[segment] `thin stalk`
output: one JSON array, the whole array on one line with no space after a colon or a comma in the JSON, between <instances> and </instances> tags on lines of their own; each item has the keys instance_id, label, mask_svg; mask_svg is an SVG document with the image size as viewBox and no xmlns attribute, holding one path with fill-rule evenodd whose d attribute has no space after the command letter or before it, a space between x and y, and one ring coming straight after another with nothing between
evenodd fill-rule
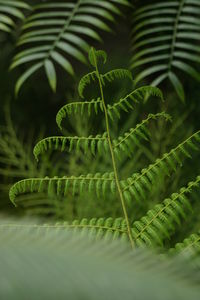
<instances>
[{"instance_id":1,"label":"thin stalk","mask_svg":"<svg viewBox=\"0 0 200 300\"><path fill-rule=\"evenodd\" d=\"M105 117L105 121L107 136L110 150L112 161L113 169L116 183L120 199L124 215L127 227L127 231L128 235L131 245L132 248L134 248L134 243L132 235L131 230L130 224L124 198L121 188L119 180L119 177L116 163L115 158L112 142L110 132L109 121L108 117L107 108L105 102L104 94L103 89L101 78L98 68L96 57L96 56L93 49L93 56L95 64L96 72L96 74L98 78L101 96L102 101L104 110Z\"/></svg>"}]
</instances>

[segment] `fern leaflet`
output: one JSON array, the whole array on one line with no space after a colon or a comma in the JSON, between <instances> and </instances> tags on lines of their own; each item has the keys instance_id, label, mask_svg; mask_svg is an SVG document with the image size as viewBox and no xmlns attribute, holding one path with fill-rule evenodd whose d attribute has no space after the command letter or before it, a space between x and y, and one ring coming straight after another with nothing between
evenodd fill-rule
<instances>
[{"instance_id":1,"label":"fern leaflet","mask_svg":"<svg viewBox=\"0 0 200 300\"><path fill-rule=\"evenodd\" d=\"M56 177L50 178L47 177L43 178L37 178L27 179L17 182L10 190L10 200L14 203L17 196L24 193L47 192L50 194L54 194L58 196L62 196L66 197L69 192L72 192L72 194L78 193L83 194L81 193L87 192L91 193L96 192L98 197L106 195L105 194L108 188L114 193L116 192L116 188L113 173L108 173L102 174L99 173L95 174L89 174L85 176L83 175L76 177L75 176L67 177L65 176L61 178Z\"/></svg>"},{"instance_id":2,"label":"fern leaflet","mask_svg":"<svg viewBox=\"0 0 200 300\"><path fill-rule=\"evenodd\" d=\"M98 113L98 111L102 111L103 113L103 107L101 99L100 98L98 99L93 99L92 101L76 102L67 104L60 109L57 114L56 119L57 124L60 129L62 130L62 126L61 125L64 118L66 118L66 116L70 116L73 112L75 115L78 111L82 116L85 112L86 113L90 116L92 113L93 112Z\"/></svg>"}]
</instances>

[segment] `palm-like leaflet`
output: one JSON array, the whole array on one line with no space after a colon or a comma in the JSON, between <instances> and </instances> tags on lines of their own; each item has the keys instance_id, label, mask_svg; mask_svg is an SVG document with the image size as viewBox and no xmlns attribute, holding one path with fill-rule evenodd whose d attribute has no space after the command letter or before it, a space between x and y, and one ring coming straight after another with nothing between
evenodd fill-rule
<instances>
[{"instance_id":1,"label":"palm-like leaflet","mask_svg":"<svg viewBox=\"0 0 200 300\"><path fill-rule=\"evenodd\" d=\"M200 81L200 74L193 65L200 62L199 56L200 50L199 44L200 38L200 24L199 20L200 14L200 2L197 0L187 0L165 1L162 3L156 0L157 1L149 1L149 4L143 3L137 8L133 15L132 46L133 54L131 62L131 68L139 70L136 80L138 82L152 75L154 78L152 85L156 86L165 80L168 79L174 87L180 99L184 102L184 88L178 74L181 72L188 74L196 80Z\"/></svg>"},{"instance_id":2,"label":"palm-like leaflet","mask_svg":"<svg viewBox=\"0 0 200 300\"><path fill-rule=\"evenodd\" d=\"M40 68L44 67L49 83L53 91L56 91L57 81L55 63L59 65L68 73L73 76L74 70L70 60L72 58L86 64L85 52L87 53L89 49L88 38L94 41L102 41L98 31L102 30L108 32L112 31L110 27L107 23L114 22L115 20L113 15L121 15L121 11L117 8L117 4L125 5L129 5L128 0L113 0L109 1L101 0L75 0L77 1L53 2L49 2L36 5L31 16L27 18L23 27L22 35L18 41L18 46L23 47L21 51L15 56L11 65L11 69L26 63L31 63L23 75L21 75L16 84L16 95L25 81Z\"/></svg>"},{"instance_id":3,"label":"palm-like leaflet","mask_svg":"<svg viewBox=\"0 0 200 300\"><path fill-rule=\"evenodd\" d=\"M12 30L15 26L15 20L18 19L23 20L25 17L23 11L24 10L31 10L31 8L28 4L23 1L9 0L1 0L0 3L0 31L9 32L13 31Z\"/></svg>"}]
</instances>

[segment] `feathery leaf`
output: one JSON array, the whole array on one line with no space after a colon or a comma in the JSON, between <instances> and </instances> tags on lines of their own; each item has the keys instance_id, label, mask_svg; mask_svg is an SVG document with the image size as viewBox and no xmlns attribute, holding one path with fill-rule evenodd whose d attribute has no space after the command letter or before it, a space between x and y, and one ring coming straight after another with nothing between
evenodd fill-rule
<instances>
[{"instance_id":1,"label":"feathery leaf","mask_svg":"<svg viewBox=\"0 0 200 300\"><path fill-rule=\"evenodd\" d=\"M193 189L200 186L200 176L198 176L194 182L190 182L187 187L181 188L179 193L172 194L170 198L165 199L162 204L158 204L152 209L147 212L147 215L142 217L141 220L134 222L133 228L132 230L134 238L138 244L144 243L150 246L155 245L163 245L164 240L174 233L175 223L180 224L182 218L186 218L186 213L188 210L192 210L192 208L187 195L191 193Z\"/></svg>"},{"instance_id":2,"label":"feathery leaf","mask_svg":"<svg viewBox=\"0 0 200 300\"><path fill-rule=\"evenodd\" d=\"M22 180L16 183L10 190L9 196L11 201L16 204L15 199L16 201L17 196L25 193L29 193L46 192L49 194L54 194L58 196L62 196L66 197L73 189L73 195L76 191L78 193L83 192L80 186L84 184L84 192L88 192L91 193L96 192L97 196L101 194L103 195L103 186L104 182L108 182L106 188L109 188L114 182L114 178L113 173L108 173L102 174L98 173L94 174L82 175L78 177L73 176L69 177L65 176L61 178L55 177L51 178L47 177L43 178L34 178ZM75 183L82 183L78 184Z\"/></svg>"},{"instance_id":3,"label":"feathery leaf","mask_svg":"<svg viewBox=\"0 0 200 300\"><path fill-rule=\"evenodd\" d=\"M137 71L136 83L137 83L153 74L155 78L152 83L155 87L165 80L168 79L174 87L180 99L184 101L185 98L183 85L177 74L180 71L189 75L199 82L200 80L200 74L193 65L194 62L200 63L198 42L200 41L200 31L199 18L200 14L199 3L198 1L183 0L171 1L166 1L162 3L158 0L153 0L147 5L144 0L141 3L134 13L133 12L132 49L133 53L131 63L131 69Z\"/></svg>"},{"instance_id":4,"label":"feathery leaf","mask_svg":"<svg viewBox=\"0 0 200 300\"><path fill-rule=\"evenodd\" d=\"M49 2L35 5L32 15L26 19L21 36L18 42L18 47L23 47L13 59L12 69L24 63L28 62L32 63L17 81L18 93L22 85L33 73L31 70L39 70L35 66L40 64L45 67L51 88L55 91L56 73L51 69L55 62L71 75L75 74L74 73L73 67L70 61L70 57L74 58L82 63L87 63L85 53L89 50L90 46L87 42L88 37L94 40L102 41L97 31L101 30L106 31L111 31L109 23L115 20L114 16L121 14L117 6L120 5L127 5L128 1L124 0L118 1L112 0L108 3L104 0L96 0L92 1L84 0L75 0L67 3L63 1L57 2ZM9 9L15 15L17 11L17 17L24 17L17 7L18 5L12 5L7 0ZM9 28L4 17L3 24L0 20L0 29L8 31ZM17 1L11 1L14 3L24 3ZM6 5L0 4L0 8ZM47 71L50 67L51 71ZM29 76L25 76L28 72ZM49 66L47 69L47 62ZM10 5L15 7L10 7Z\"/></svg>"},{"instance_id":5,"label":"feathery leaf","mask_svg":"<svg viewBox=\"0 0 200 300\"><path fill-rule=\"evenodd\" d=\"M35 147L34 148L34 155L37 160L39 156L49 150L56 150L72 152L73 150L78 152L81 150L80 149L86 153L90 150L94 156L98 150L101 155L105 150L106 152L107 148L106 143L108 143L106 135L108 134L104 133L103 135L92 136L86 137L64 137L60 136L50 137L44 139L37 143Z\"/></svg>"}]
</instances>

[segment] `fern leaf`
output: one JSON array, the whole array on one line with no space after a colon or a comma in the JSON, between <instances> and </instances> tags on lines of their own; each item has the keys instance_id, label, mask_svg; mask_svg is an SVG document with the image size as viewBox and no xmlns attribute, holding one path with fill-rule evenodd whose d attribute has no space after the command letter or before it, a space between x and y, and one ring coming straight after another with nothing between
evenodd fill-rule
<instances>
[{"instance_id":1,"label":"fern leaf","mask_svg":"<svg viewBox=\"0 0 200 300\"><path fill-rule=\"evenodd\" d=\"M83 99L84 95L83 94L86 87L92 83L90 82L95 82L97 79L96 71L92 71L94 72L89 73L82 77L79 83L78 90L80 97L82 97Z\"/></svg>"},{"instance_id":2,"label":"fern leaf","mask_svg":"<svg viewBox=\"0 0 200 300\"><path fill-rule=\"evenodd\" d=\"M143 243L151 246L154 245L163 245L163 241L168 238L173 234L176 228L176 224L180 225L181 219L186 219L186 212L188 212L188 208L192 210L187 194L190 194L196 187L200 188L200 176L198 176L194 182L190 182L187 187L181 189L179 193L172 194L170 198L164 200L162 204L157 204L154 208L148 211L146 216L142 217L141 220L134 222L132 231L135 242L139 244Z\"/></svg>"},{"instance_id":3,"label":"fern leaf","mask_svg":"<svg viewBox=\"0 0 200 300\"><path fill-rule=\"evenodd\" d=\"M108 217L110 218L92 218L90 219L84 218L80 220L74 220L71 222L57 222L56 224L34 225L32 225L36 228L54 228L58 230L63 228L66 233L68 229L72 233L70 234L79 232L79 234L84 234L85 237L92 237L93 240L107 240L112 241L122 239L120 240L126 241L128 240L127 231L126 221L122 218L114 218ZM0 228L8 226L10 225L6 225L1 224ZM24 226L19 224L18 226ZM16 225L11 225L13 227Z\"/></svg>"},{"instance_id":4,"label":"fern leaf","mask_svg":"<svg viewBox=\"0 0 200 300\"><path fill-rule=\"evenodd\" d=\"M111 190L111 185L115 184L114 173L108 173L102 174L98 173L94 175L92 173L85 176L74 177L76 176L68 177L64 177L60 178L56 177L51 178L47 177L43 178L37 178L27 179L17 182L10 190L9 196L11 201L15 204L16 197L22 194L29 193L46 192L50 195L64 196L65 198L68 194L73 192L73 194L83 192L82 188L84 185L84 192L94 193L94 192L98 195L103 195L103 188L106 182L106 190L109 189Z\"/></svg>"},{"instance_id":5,"label":"fern leaf","mask_svg":"<svg viewBox=\"0 0 200 300\"><path fill-rule=\"evenodd\" d=\"M117 79L128 78L132 80L132 76L131 72L125 69L118 69L105 73L107 74L101 75L102 84L103 82L105 85L105 80L109 82L114 81L112 80ZM84 95L84 92L85 88L93 82L95 82L97 79L96 71L94 71L90 73L83 76L79 83L78 89L79 93L79 94L83 99ZM97 50L96 52L98 52ZM123 105L122 103L121 105ZM131 98L131 95L130 96Z\"/></svg>"},{"instance_id":6,"label":"fern leaf","mask_svg":"<svg viewBox=\"0 0 200 300\"><path fill-rule=\"evenodd\" d=\"M36 70L34 67L40 63L44 67L46 59L47 60L51 61L51 65L55 68L55 65L58 64L67 72L71 75L75 74L69 57L76 59L82 63L87 63L85 56L85 52L88 52L90 46L87 42L88 37L94 40L102 41L98 33L99 30L107 31L111 31L109 23L115 20L114 16L121 14L119 9L116 7L119 5L127 5L128 1L124 0L120 1L111 0L108 4L103 0L96 0L92 1L82 0L76 0L67 3L63 1L57 2L48 2L37 5L33 8L33 12L31 16L27 18L23 28L22 34L18 42L18 46L21 49L18 54L14 57L11 69L26 63L29 62L30 64L25 73L29 72L29 77L22 74L17 83L18 88L15 93L19 92L22 85ZM51 88L55 91L56 87L56 79L53 84L49 79ZM47 68L44 68L48 78L49 78ZM34 69L34 72L29 71ZM8 27L4 25L5 29Z\"/></svg>"},{"instance_id":7,"label":"fern leaf","mask_svg":"<svg viewBox=\"0 0 200 300\"><path fill-rule=\"evenodd\" d=\"M102 102L100 98L96 99L94 99L90 101L79 102L75 102L67 104L60 109L57 114L56 119L57 124L60 129L62 130L62 126L61 125L64 118L66 118L66 116L70 116L73 112L74 113L80 112L80 115L82 115L85 113L86 113L90 116L92 112L98 113L98 111L102 111L103 113L103 107Z\"/></svg>"},{"instance_id":8,"label":"fern leaf","mask_svg":"<svg viewBox=\"0 0 200 300\"><path fill-rule=\"evenodd\" d=\"M10 0L2 1L0 1L0 31L9 32L10 32L14 29L15 25L15 21L13 20L18 19L23 20L25 16L24 15L23 10L31 10L31 7L26 3L22 1L18 1L14 0L10 1Z\"/></svg>"},{"instance_id":9,"label":"fern leaf","mask_svg":"<svg viewBox=\"0 0 200 300\"><path fill-rule=\"evenodd\" d=\"M129 94L125 97L121 99L113 105L107 105L108 114L111 119L112 120L113 120L115 115L119 118L120 118L120 112L121 110L126 112L132 110L130 109L134 109L134 104L138 103L139 102L143 102L146 97L156 97L161 99L162 100L163 100L163 96L161 91L158 88L150 86L144 86L139 88L138 88Z\"/></svg>"},{"instance_id":10,"label":"fern leaf","mask_svg":"<svg viewBox=\"0 0 200 300\"><path fill-rule=\"evenodd\" d=\"M122 79L127 78L131 80L133 80L132 75L132 74L129 70L125 69L114 69L116 70L112 70L101 76L102 81L104 84L105 86L105 81L111 82L115 79Z\"/></svg>"},{"instance_id":11,"label":"fern leaf","mask_svg":"<svg viewBox=\"0 0 200 300\"><path fill-rule=\"evenodd\" d=\"M184 90L183 85L177 74L180 71L189 75L199 82L200 80L200 74L192 64L194 62L199 63L199 48L197 45L200 39L200 33L199 18L200 14L199 3L198 1L183 0L175 1L166 1L163 3L157 0L153 0L147 6L144 1L135 12L133 16L133 34L132 45L133 54L131 62L131 69L137 71L136 82L137 83L153 74L155 78L152 83L155 87L165 80L168 79L174 87L180 99L184 102Z\"/></svg>"},{"instance_id":12,"label":"fern leaf","mask_svg":"<svg viewBox=\"0 0 200 300\"><path fill-rule=\"evenodd\" d=\"M128 240L126 224L125 220L122 218L112 219L114 218L93 218L89 220L85 218L81 220L75 220L71 223L65 223L65 228L68 229L81 232L96 239L103 239L110 240L110 241L119 239L119 238L127 241Z\"/></svg>"},{"instance_id":13,"label":"fern leaf","mask_svg":"<svg viewBox=\"0 0 200 300\"><path fill-rule=\"evenodd\" d=\"M86 154L89 149L91 151L93 155L95 155L97 151L101 154L106 151L107 151L108 147L107 148L108 141L106 135L108 134L104 133L103 135L98 135L95 137L91 136L87 137L64 137L60 136L50 137L44 139L37 143L35 147L34 148L34 155L37 160L39 156L49 150L56 150L72 152L73 150L78 152L82 149Z\"/></svg>"},{"instance_id":14,"label":"fern leaf","mask_svg":"<svg viewBox=\"0 0 200 300\"><path fill-rule=\"evenodd\" d=\"M194 233L192 234L181 243L177 243L173 249L169 249L171 250L169 252L173 254L179 253L189 255L191 259L192 258L196 257L199 255L200 251L200 232L196 233Z\"/></svg>"},{"instance_id":15,"label":"fern leaf","mask_svg":"<svg viewBox=\"0 0 200 300\"><path fill-rule=\"evenodd\" d=\"M171 119L169 115L163 112L161 113L153 114L149 114L149 116L134 128L132 128L122 136L120 136L117 140L113 140L114 150L118 157L120 158L120 151L124 152L125 151L130 157L131 155L131 148L133 148L133 145L136 144L138 145L140 139L148 140L149 138L149 133L147 129L147 126L151 120L154 120L160 118L164 118L165 120L169 120Z\"/></svg>"},{"instance_id":16,"label":"fern leaf","mask_svg":"<svg viewBox=\"0 0 200 300\"><path fill-rule=\"evenodd\" d=\"M175 171L177 166L178 165L182 165L183 159L184 157L188 157L188 152L190 158L190 152L196 149L200 149L196 147L196 142L199 143L200 131L198 131L176 147L176 148L172 149L169 153L165 153L161 158L156 160L154 164L149 165L149 167L143 170L138 174L133 174L132 179L131 177L125 181L122 181L123 189L124 194L125 194L128 201L131 202L134 196L136 200L141 201L142 198L139 196L143 196L140 191L146 191L146 193L151 190L152 185L155 184L158 177L164 174L169 174L170 171Z\"/></svg>"}]
</instances>

